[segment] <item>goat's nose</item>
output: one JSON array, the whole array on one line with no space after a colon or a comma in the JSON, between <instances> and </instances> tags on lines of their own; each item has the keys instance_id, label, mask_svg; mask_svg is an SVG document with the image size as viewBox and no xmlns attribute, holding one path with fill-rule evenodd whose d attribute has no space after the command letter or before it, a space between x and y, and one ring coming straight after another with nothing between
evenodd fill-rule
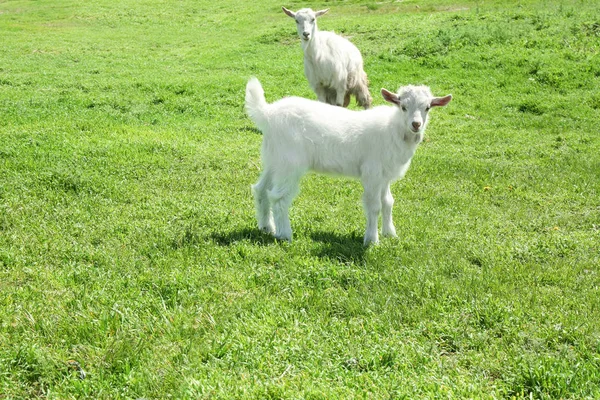
<instances>
[{"instance_id":1,"label":"goat's nose","mask_svg":"<svg viewBox=\"0 0 600 400\"><path fill-rule=\"evenodd\" d=\"M303 36L306 38L308 38L310 34L310 32L303 32Z\"/></svg>"},{"instance_id":2,"label":"goat's nose","mask_svg":"<svg viewBox=\"0 0 600 400\"><path fill-rule=\"evenodd\" d=\"M412 125L414 128L415 129L419 129L421 127L422 123L418 121L414 121L413 120Z\"/></svg>"}]
</instances>

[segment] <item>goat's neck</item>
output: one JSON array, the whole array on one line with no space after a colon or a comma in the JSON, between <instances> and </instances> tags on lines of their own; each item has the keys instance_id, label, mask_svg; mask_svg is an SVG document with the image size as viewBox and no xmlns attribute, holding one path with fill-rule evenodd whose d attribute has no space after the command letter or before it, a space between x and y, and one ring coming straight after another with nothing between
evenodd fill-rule
<instances>
[{"instance_id":1,"label":"goat's neck","mask_svg":"<svg viewBox=\"0 0 600 400\"><path fill-rule=\"evenodd\" d=\"M308 42L301 40L301 43L305 56L309 58L314 58L318 52L320 45L319 43L320 39L318 28L317 30L316 26L314 32L311 38Z\"/></svg>"}]
</instances>

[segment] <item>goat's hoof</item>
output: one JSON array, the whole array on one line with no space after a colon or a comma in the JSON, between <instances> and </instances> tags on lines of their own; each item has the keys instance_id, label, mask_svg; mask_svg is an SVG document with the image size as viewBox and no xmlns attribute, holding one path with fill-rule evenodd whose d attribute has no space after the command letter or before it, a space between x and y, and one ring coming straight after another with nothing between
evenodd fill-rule
<instances>
[{"instance_id":1,"label":"goat's hoof","mask_svg":"<svg viewBox=\"0 0 600 400\"><path fill-rule=\"evenodd\" d=\"M398 236L395 231L396 230L391 230L389 231L384 231L382 232L382 236L386 237L397 238Z\"/></svg>"},{"instance_id":2,"label":"goat's hoof","mask_svg":"<svg viewBox=\"0 0 600 400\"><path fill-rule=\"evenodd\" d=\"M275 234L275 230L274 227L270 226L259 226L259 230L264 233L267 234L273 235Z\"/></svg>"},{"instance_id":3,"label":"goat's hoof","mask_svg":"<svg viewBox=\"0 0 600 400\"><path fill-rule=\"evenodd\" d=\"M292 242L292 238L290 237L281 236L275 235L275 239L278 239L276 240L290 243Z\"/></svg>"},{"instance_id":4,"label":"goat's hoof","mask_svg":"<svg viewBox=\"0 0 600 400\"><path fill-rule=\"evenodd\" d=\"M277 240L290 242L291 244L292 240L292 236L291 232L289 233L283 233L279 232L281 233L274 234L274 236Z\"/></svg>"},{"instance_id":5,"label":"goat's hoof","mask_svg":"<svg viewBox=\"0 0 600 400\"><path fill-rule=\"evenodd\" d=\"M364 246L366 246L375 245L379 243L378 237L365 237L364 240Z\"/></svg>"}]
</instances>

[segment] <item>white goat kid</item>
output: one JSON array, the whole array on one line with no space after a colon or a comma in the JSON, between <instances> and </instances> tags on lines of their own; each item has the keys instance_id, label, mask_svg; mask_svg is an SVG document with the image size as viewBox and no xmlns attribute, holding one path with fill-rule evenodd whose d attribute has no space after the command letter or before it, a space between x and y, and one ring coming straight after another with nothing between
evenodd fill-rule
<instances>
[{"instance_id":1,"label":"white goat kid","mask_svg":"<svg viewBox=\"0 0 600 400\"><path fill-rule=\"evenodd\" d=\"M320 101L326 103L345 107L349 105L351 95L355 96L358 104L366 109L371 106L372 99L369 93L367 76L363 69L363 60L359 50L348 40L332 32L318 31L316 18L326 13L328 9L315 12L311 9L305 8L295 12L282 7L283 11L289 16L295 19L304 54L304 71L310 85Z\"/></svg>"},{"instance_id":2,"label":"white goat kid","mask_svg":"<svg viewBox=\"0 0 600 400\"><path fill-rule=\"evenodd\" d=\"M382 213L382 236L396 236L392 218L393 197L390 191L390 183L404 176L409 166L413 155L422 139L428 120L428 112L431 107L444 106L450 102L452 96L434 97L427 86L408 86L401 88L397 95L382 88L383 98L395 107L381 106L366 111L354 111L298 97L288 97L270 104L266 102L261 84L255 77L247 83L245 100L247 113L263 133L262 156L263 170L258 182L252 186L259 229L272 234L277 238L291 241L292 233L288 212L293 199L299 191L299 179L309 170L360 178L364 189L363 200L367 221L364 245L378 242L378 215Z\"/></svg>"}]
</instances>

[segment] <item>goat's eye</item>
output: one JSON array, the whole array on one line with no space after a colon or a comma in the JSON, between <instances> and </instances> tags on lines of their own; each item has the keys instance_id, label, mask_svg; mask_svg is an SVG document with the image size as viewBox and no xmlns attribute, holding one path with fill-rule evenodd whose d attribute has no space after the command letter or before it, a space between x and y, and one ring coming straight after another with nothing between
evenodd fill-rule
<instances>
[{"instance_id":1,"label":"goat's eye","mask_svg":"<svg viewBox=\"0 0 600 400\"><path fill-rule=\"evenodd\" d=\"M313 20L312 18L310 22L312 23L316 22L315 21L314 17Z\"/></svg>"},{"instance_id":2,"label":"goat's eye","mask_svg":"<svg viewBox=\"0 0 600 400\"><path fill-rule=\"evenodd\" d=\"M406 112L407 110L408 109L404 106L401 106L402 110Z\"/></svg>"},{"instance_id":3,"label":"goat's eye","mask_svg":"<svg viewBox=\"0 0 600 400\"><path fill-rule=\"evenodd\" d=\"M431 107L426 107L425 111L428 112L429 111Z\"/></svg>"}]
</instances>

